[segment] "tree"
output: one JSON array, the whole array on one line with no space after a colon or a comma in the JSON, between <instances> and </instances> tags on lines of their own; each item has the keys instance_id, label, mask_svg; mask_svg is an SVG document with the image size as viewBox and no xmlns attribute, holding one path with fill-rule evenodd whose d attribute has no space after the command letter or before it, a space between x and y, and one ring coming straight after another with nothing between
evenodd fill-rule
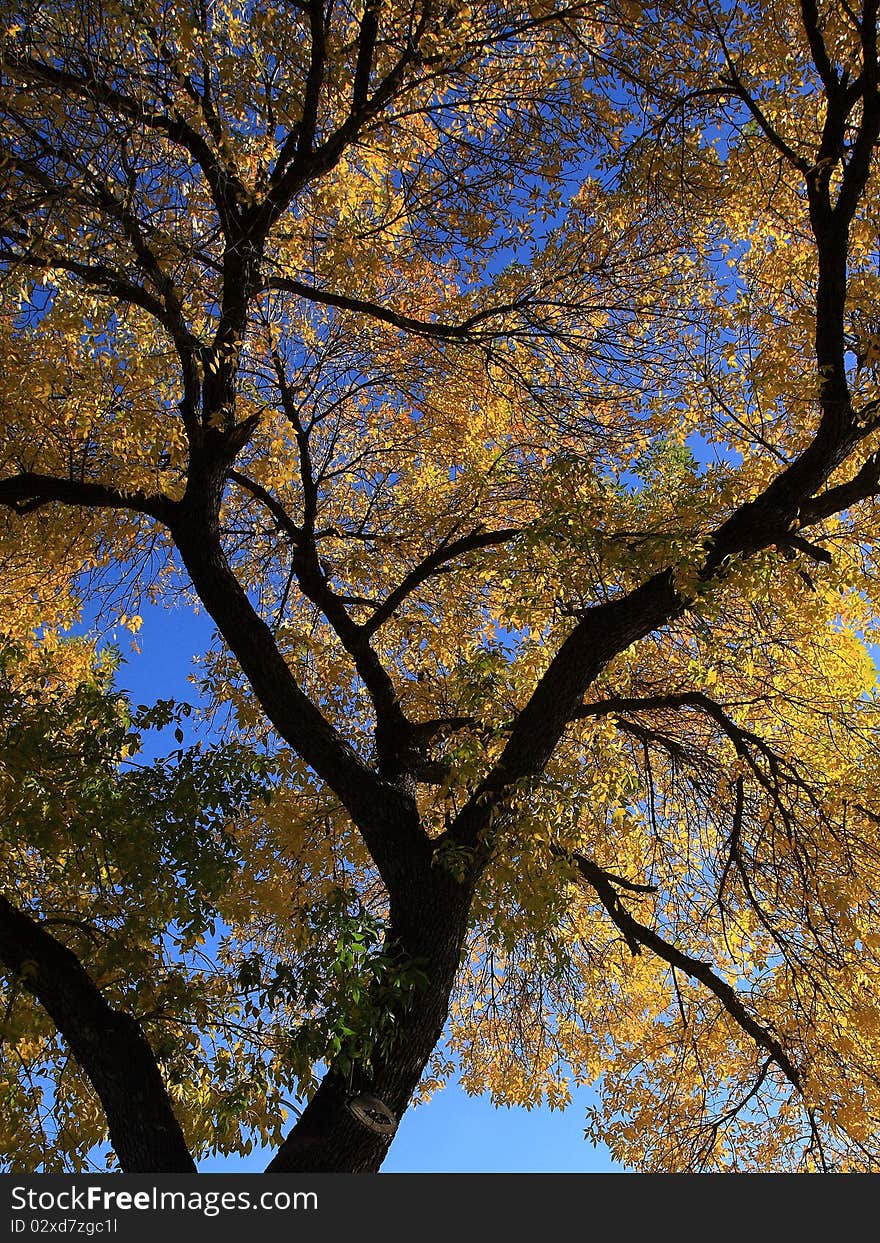
<instances>
[{"instance_id":1,"label":"tree","mask_svg":"<svg viewBox=\"0 0 880 1243\"><path fill-rule=\"evenodd\" d=\"M16 617L36 592L46 626L64 616L70 594L111 590L133 616L138 590L189 590L217 625L204 691L233 708L240 741L272 757L271 800L246 805L230 832L244 863L208 895L224 930L207 977L185 965L158 1009L132 996L124 1038L93 1057L71 1006L45 1003L14 949L52 910L53 894L29 882L6 912L10 984L41 1001L102 1107L123 1169L190 1170L193 1152L274 1142L270 1171L376 1170L409 1101L460 1068L465 1086L504 1101L565 1103L571 1078L602 1084L590 1130L640 1169L873 1168L878 1152L878 761L872 635L880 449L876 144L880 133L876 4L557 3L304 2L274 7L59 0L51 6L6 5L3 60L4 210L3 538ZM143 1121L128 1152L107 1084L130 1075L134 1049L142 1060ZM104 993L90 937L58 927L59 952L94 1006ZM285 1098L297 1088L309 1101L283 1139ZM170 1032L190 1032L188 1061Z\"/></svg>"}]
</instances>

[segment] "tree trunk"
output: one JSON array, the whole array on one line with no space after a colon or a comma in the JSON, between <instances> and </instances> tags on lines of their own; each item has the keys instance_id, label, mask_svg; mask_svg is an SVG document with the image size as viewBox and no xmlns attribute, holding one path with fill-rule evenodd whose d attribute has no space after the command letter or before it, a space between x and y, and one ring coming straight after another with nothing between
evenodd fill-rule
<instances>
[{"instance_id":1,"label":"tree trunk","mask_svg":"<svg viewBox=\"0 0 880 1243\"><path fill-rule=\"evenodd\" d=\"M428 979L394 1014L394 1036L387 1049L377 1050L369 1075L344 1075L331 1066L305 1110L267 1168L268 1173L315 1172L375 1172L380 1168L394 1134L377 1134L355 1116L348 1104L361 1092L379 1098L398 1121L406 1111L429 1058L440 1039L448 1015L450 998L465 942L473 885L459 883L440 866L434 867L401 898L391 897L391 928L386 946L422 966Z\"/></svg>"}]
</instances>

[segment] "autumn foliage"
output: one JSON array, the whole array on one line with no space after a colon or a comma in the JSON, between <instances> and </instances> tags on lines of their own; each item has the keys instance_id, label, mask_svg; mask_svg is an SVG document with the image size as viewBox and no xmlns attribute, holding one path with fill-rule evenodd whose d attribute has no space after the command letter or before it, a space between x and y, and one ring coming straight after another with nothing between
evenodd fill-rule
<instances>
[{"instance_id":1,"label":"autumn foliage","mask_svg":"<svg viewBox=\"0 0 880 1243\"><path fill-rule=\"evenodd\" d=\"M880 449L880 212L877 5L807 0L436 4L432 0L270 3L56 0L44 6L3 2L0 443L2 897L0 903L3 1144L12 1168L77 1169L106 1137L123 1169L185 1171L202 1155L272 1147L271 1170L377 1170L392 1138L363 1125L352 1099L374 1096L395 1116L453 1076L499 1103L565 1105L576 1082L599 1087L587 1131L631 1167L646 1170L868 1170L880 1157L880 756L873 643ZM85 598L134 630L141 599L187 598L217 626L200 691L223 714L202 745L143 760L147 731L175 728L181 705L133 706L113 691L111 657L69 634Z\"/></svg>"}]
</instances>

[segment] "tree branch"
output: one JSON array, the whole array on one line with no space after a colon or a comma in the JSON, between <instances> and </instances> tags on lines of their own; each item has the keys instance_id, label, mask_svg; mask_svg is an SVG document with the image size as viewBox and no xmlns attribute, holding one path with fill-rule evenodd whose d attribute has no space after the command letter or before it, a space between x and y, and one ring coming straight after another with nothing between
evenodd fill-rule
<instances>
[{"instance_id":1,"label":"tree branch","mask_svg":"<svg viewBox=\"0 0 880 1243\"><path fill-rule=\"evenodd\" d=\"M871 455L853 478L846 482L833 487L804 503L799 510L799 526L808 527L845 510L862 501L876 496L880 490L880 451Z\"/></svg>"},{"instance_id":2,"label":"tree branch","mask_svg":"<svg viewBox=\"0 0 880 1243\"><path fill-rule=\"evenodd\" d=\"M818 7L815 0L801 0L801 17L808 40L813 61L828 95L838 92L840 85L840 76L831 61L820 29Z\"/></svg>"},{"instance_id":3,"label":"tree branch","mask_svg":"<svg viewBox=\"0 0 880 1243\"><path fill-rule=\"evenodd\" d=\"M490 532L479 528L468 535L448 543L442 542L438 548L409 572L397 587L393 589L361 627L367 635L371 635L390 619L403 601L442 566L471 551L507 542L522 533L520 528L506 528Z\"/></svg>"},{"instance_id":4,"label":"tree branch","mask_svg":"<svg viewBox=\"0 0 880 1243\"><path fill-rule=\"evenodd\" d=\"M4 51L4 69L27 82L41 82L59 95L71 94L89 103L103 106L147 129L164 136L190 154L204 174L212 193L222 227L227 234L245 189L230 170L221 164L204 137L178 116L170 116L149 106L146 102L125 94L109 86L95 67L88 64L84 73L78 74L18 53L12 48Z\"/></svg>"},{"instance_id":5,"label":"tree branch","mask_svg":"<svg viewBox=\"0 0 880 1243\"><path fill-rule=\"evenodd\" d=\"M369 300L333 291L323 290L294 278L282 276L275 276L267 279L261 288L296 294L313 302L361 314L413 334L435 339L467 341L475 338L474 329L490 318L521 309L521 304L513 303L485 309L456 324L420 320Z\"/></svg>"},{"instance_id":6,"label":"tree branch","mask_svg":"<svg viewBox=\"0 0 880 1243\"><path fill-rule=\"evenodd\" d=\"M34 472L23 472L0 481L0 505L10 508L18 514L26 514L52 503L59 503L76 507L124 509L145 514L167 524L172 517L176 503L162 494L146 494L140 491L125 493L107 485L83 481L61 479Z\"/></svg>"},{"instance_id":7,"label":"tree branch","mask_svg":"<svg viewBox=\"0 0 880 1243\"><path fill-rule=\"evenodd\" d=\"M8 974L19 982L45 1009L91 1083L103 1106L112 1144L125 1173L193 1173L197 1170L176 1118L152 1050L138 1022L130 1015L117 1011L108 1004L73 952L0 894L0 961Z\"/></svg>"},{"instance_id":8,"label":"tree branch","mask_svg":"<svg viewBox=\"0 0 880 1243\"><path fill-rule=\"evenodd\" d=\"M358 38L358 52L352 91L352 110L357 111L363 107L367 100L369 92L369 83L373 62L373 58L379 25L379 9L381 0L366 0Z\"/></svg>"},{"instance_id":9,"label":"tree branch","mask_svg":"<svg viewBox=\"0 0 880 1243\"><path fill-rule=\"evenodd\" d=\"M170 529L194 587L250 683L263 710L280 735L338 796L363 835L363 839L388 887L405 878L413 849L426 849L426 841L411 794L380 778L346 741L300 687L282 655L268 626L258 615L224 555L216 527L216 515L205 498L196 494L186 497L173 516Z\"/></svg>"},{"instance_id":10,"label":"tree branch","mask_svg":"<svg viewBox=\"0 0 880 1243\"><path fill-rule=\"evenodd\" d=\"M596 893L612 921L621 932L633 952L638 954L641 946L649 949L658 957L702 984L718 998L727 1013L754 1042L769 1055L798 1093L802 1091L802 1076L777 1039L749 1014L735 990L704 961L689 956L633 917L623 904L616 890L614 878L582 855L574 853L570 855L581 877Z\"/></svg>"}]
</instances>

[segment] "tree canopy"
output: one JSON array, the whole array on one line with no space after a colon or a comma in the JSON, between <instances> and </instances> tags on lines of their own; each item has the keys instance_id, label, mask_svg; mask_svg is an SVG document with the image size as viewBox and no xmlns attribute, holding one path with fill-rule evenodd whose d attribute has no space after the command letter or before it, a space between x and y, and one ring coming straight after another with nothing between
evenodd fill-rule
<instances>
[{"instance_id":1,"label":"tree canopy","mask_svg":"<svg viewBox=\"0 0 880 1243\"><path fill-rule=\"evenodd\" d=\"M272 1146L270 1171L377 1170L408 1104L453 1077L500 1103L566 1105L573 1082L599 1085L587 1132L632 1167L648 1170L872 1170L880 1152L880 780L873 638L880 447L880 187L874 158L880 132L876 1L489 3L423 0L300 0L275 6L225 0L3 0L0 471L4 720L0 963L5 974L2 1068L12 1166L75 1167L104 1135L126 1171L188 1171L202 1154ZM224 715L224 736L151 763L137 759L142 731L176 724L180 705L129 706L90 644L65 638L85 597L133 628L141 599L176 596L208 612L217 629L200 689Z\"/></svg>"}]
</instances>

